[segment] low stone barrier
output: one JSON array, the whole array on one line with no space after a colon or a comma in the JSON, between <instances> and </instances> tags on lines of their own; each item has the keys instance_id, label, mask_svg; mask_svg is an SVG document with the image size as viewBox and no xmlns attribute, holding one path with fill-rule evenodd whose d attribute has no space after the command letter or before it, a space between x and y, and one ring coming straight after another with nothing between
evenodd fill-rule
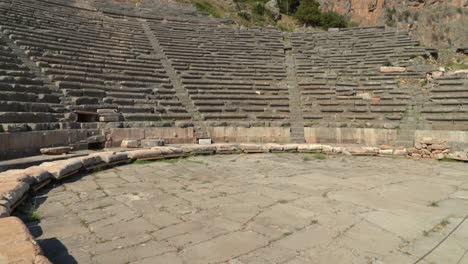
<instances>
[{"instance_id":1,"label":"low stone barrier","mask_svg":"<svg viewBox=\"0 0 468 264\"><path fill-rule=\"evenodd\" d=\"M247 143L236 144L227 143L225 144L199 145L161 146L144 149L132 149L120 151L110 151L93 153L86 156L50 162L45 162L40 165L22 169L10 170L0 173L0 238L0 264L5 258L7 263L16 261L16 258L23 258L31 260L30 263L50 263L41 254L39 249L26 228L19 219L10 216L12 212L26 197L29 192L35 192L49 183L53 180L60 180L78 173L91 171L95 169L101 169L129 163L136 160L155 160L169 158L185 157L191 155L199 155L251 153L277 153L281 152L304 153L323 153L329 155L378 156L390 156L411 157L412 153L405 149L394 149L388 146L374 147L344 147L316 144L253 144ZM464 161L468 161L468 154L464 152L447 153L437 153L444 154L444 158ZM9 243L9 247L1 246L4 241L14 241L18 238L18 243ZM427 157L441 158L438 156L431 155ZM18 256L12 255L12 252L17 252Z\"/></svg>"}]
</instances>

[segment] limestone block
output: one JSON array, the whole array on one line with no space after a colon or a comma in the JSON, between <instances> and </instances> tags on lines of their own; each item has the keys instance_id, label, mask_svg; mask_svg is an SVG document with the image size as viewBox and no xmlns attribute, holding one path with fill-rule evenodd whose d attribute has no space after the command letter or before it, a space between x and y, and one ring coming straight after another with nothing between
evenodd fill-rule
<instances>
[{"instance_id":1,"label":"limestone block","mask_svg":"<svg viewBox=\"0 0 468 264\"><path fill-rule=\"evenodd\" d=\"M433 150L443 150L448 149L448 146L445 144L437 143L435 144L431 144L433 145L428 146L428 150L432 151Z\"/></svg>"},{"instance_id":2,"label":"limestone block","mask_svg":"<svg viewBox=\"0 0 468 264\"><path fill-rule=\"evenodd\" d=\"M404 156L408 155L408 153L407 149L395 149L393 153L393 155L398 156Z\"/></svg>"},{"instance_id":3,"label":"limestone block","mask_svg":"<svg viewBox=\"0 0 468 264\"><path fill-rule=\"evenodd\" d=\"M209 139L200 139L198 140L198 144L203 145L208 145L212 144L212 140L208 138Z\"/></svg>"},{"instance_id":4,"label":"limestone block","mask_svg":"<svg viewBox=\"0 0 468 264\"><path fill-rule=\"evenodd\" d=\"M231 154L238 153L240 150L238 145L237 144L233 144L222 143L218 144L214 144L214 145L216 148L216 153L219 154Z\"/></svg>"},{"instance_id":5,"label":"limestone block","mask_svg":"<svg viewBox=\"0 0 468 264\"><path fill-rule=\"evenodd\" d=\"M324 147L320 144L299 144L298 147L298 152L308 153L313 152L321 152L323 148Z\"/></svg>"},{"instance_id":6,"label":"limestone block","mask_svg":"<svg viewBox=\"0 0 468 264\"><path fill-rule=\"evenodd\" d=\"M103 163L102 157L96 154L92 154L82 157L77 158L80 160L83 165L84 168L89 168L97 165L98 164Z\"/></svg>"},{"instance_id":7,"label":"limestone block","mask_svg":"<svg viewBox=\"0 0 468 264\"><path fill-rule=\"evenodd\" d=\"M272 143L268 143L267 145L266 143L264 147L268 149L268 151L273 152L282 152L284 149L284 145L276 144Z\"/></svg>"},{"instance_id":8,"label":"limestone block","mask_svg":"<svg viewBox=\"0 0 468 264\"><path fill-rule=\"evenodd\" d=\"M406 70L406 68L404 67L395 67L381 66L380 68L380 72L385 73L392 73L405 72Z\"/></svg>"},{"instance_id":9,"label":"limestone block","mask_svg":"<svg viewBox=\"0 0 468 264\"><path fill-rule=\"evenodd\" d=\"M144 148L150 148L158 146L164 146L165 144L164 140L162 139L142 139L140 145Z\"/></svg>"},{"instance_id":10,"label":"limestone block","mask_svg":"<svg viewBox=\"0 0 468 264\"><path fill-rule=\"evenodd\" d=\"M59 155L68 153L72 150L71 147L67 146L63 146L61 147L43 148L40 149L40 151L42 154L49 155Z\"/></svg>"},{"instance_id":11,"label":"limestone block","mask_svg":"<svg viewBox=\"0 0 468 264\"><path fill-rule=\"evenodd\" d=\"M333 147L328 145L322 145L322 152L328 154L332 154L333 152Z\"/></svg>"},{"instance_id":12,"label":"limestone block","mask_svg":"<svg viewBox=\"0 0 468 264\"><path fill-rule=\"evenodd\" d=\"M292 152L296 152L298 149L299 144L286 144L284 145L283 146L283 151Z\"/></svg>"},{"instance_id":13,"label":"limestone block","mask_svg":"<svg viewBox=\"0 0 468 264\"><path fill-rule=\"evenodd\" d=\"M7 217L3 218L0 218L0 240L0 263L31 263L50 264L50 262L43 256L40 248L29 232L26 226L22 222L21 220L16 217Z\"/></svg>"},{"instance_id":14,"label":"limestone block","mask_svg":"<svg viewBox=\"0 0 468 264\"><path fill-rule=\"evenodd\" d=\"M102 152L104 153L95 154L97 155L105 162L108 164L122 163L128 161L128 156L126 152Z\"/></svg>"},{"instance_id":15,"label":"limestone block","mask_svg":"<svg viewBox=\"0 0 468 264\"><path fill-rule=\"evenodd\" d=\"M134 160L140 159L144 160L149 159L147 160L156 159L160 159L164 158L164 155L162 155L161 151L157 150L147 149L143 149L141 150L130 151L126 153L130 159L136 159Z\"/></svg>"},{"instance_id":16,"label":"limestone block","mask_svg":"<svg viewBox=\"0 0 468 264\"><path fill-rule=\"evenodd\" d=\"M138 140L128 139L126 139L122 141L121 146L123 148L139 148L140 146L140 141Z\"/></svg>"},{"instance_id":17,"label":"limestone block","mask_svg":"<svg viewBox=\"0 0 468 264\"><path fill-rule=\"evenodd\" d=\"M25 170L19 169L13 169L15 170L10 170L0 173L0 185L1 183L12 182L24 182L30 184L34 184L36 180L32 177L26 174Z\"/></svg>"},{"instance_id":18,"label":"limestone block","mask_svg":"<svg viewBox=\"0 0 468 264\"><path fill-rule=\"evenodd\" d=\"M17 181L15 182L6 182L0 183L0 200L6 201L7 202L2 204L8 208L9 208L19 201L23 196L29 189L29 184L22 182Z\"/></svg>"},{"instance_id":19,"label":"limestone block","mask_svg":"<svg viewBox=\"0 0 468 264\"><path fill-rule=\"evenodd\" d=\"M262 145L254 144L240 144L240 149L245 153L263 153L268 152L268 149L266 148Z\"/></svg>"},{"instance_id":20,"label":"limestone block","mask_svg":"<svg viewBox=\"0 0 468 264\"><path fill-rule=\"evenodd\" d=\"M120 115L104 115L99 117L99 122L118 122L120 119Z\"/></svg>"},{"instance_id":21,"label":"limestone block","mask_svg":"<svg viewBox=\"0 0 468 264\"><path fill-rule=\"evenodd\" d=\"M105 136L103 135L93 135L95 136L91 136L87 138L87 143L100 143L105 142Z\"/></svg>"},{"instance_id":22,"label":"limestone block","mask_svg":"<svg viewBox=\"0 0 468 264\"><path fill-rule=\"evenodd\" d=\"M446 155L446 157L452 159L462 161L468 161L468 154L464 152L458 151L456 152L450 153Z\"/></svg>"},{"instance_id":23,"label":"limestone block","mask_svg":"<svg viewBox=\"0 0 468 264\"><path fill-rule=\"evenodd\" d=\"M199 154L214 154L216 151L216 146L212 145L184 145L186 146L182 146L181 148L184 153Z\"/></svg>"},{"instance_id":24,"label":"limestone block","mask_svg":"<svg viewBox=\"0 0 468 264\"><path fill-rule=\"evenodd\" d=\"M184 154L184 153L181 148L171 147L153 147L152 150L156 150L160 151L162 155L178 155L183 156Z\"/></svg>"},{"instance_id":25,"label":"limestone block","mask_svg":"<svg viewBox=\"0 0 468 264\"><path fill-rule=\"evenodd\" d=\"M43 182L51 178L52 178L52 176L48 171L43 168L39 166L32 166L24 170L25 174L31 177L35 180L34 184L38 184Z\"/></svg>"},{"instance_id":26,"label":"limestone block","mask_svg":"<svg viewBox=\"0 0 468 264\"><path fill-rule=\"evenodd\" d=\"M380 149L379 151L379 155L392 155L393 153L393 149Z\"/></svg>"},{"instance_id":27,"label":"limestone block","mask_svg":"<svg viewBox=\"0 0 468 264\"><path fill-rule=\"evenodd\" d=\"M82 161L78 158L73 158L75 159L61 160L62 161L47 162L43 163L39 166L41 167L48 171L56 180L61 179L72 175L79 171L83 166Z\"/></svg>"},{"instance_id":28,"label":"limestone block","mask_svg":"<svg viewBox=\"0 0 468 264\"><path fill-rule=\"evenodd\" d=\"M346 150L353 155L358 156L371 156L375 155L379 153L379 149L378 148L366 147L346 147Z\"/></svg>"}]
</instances>

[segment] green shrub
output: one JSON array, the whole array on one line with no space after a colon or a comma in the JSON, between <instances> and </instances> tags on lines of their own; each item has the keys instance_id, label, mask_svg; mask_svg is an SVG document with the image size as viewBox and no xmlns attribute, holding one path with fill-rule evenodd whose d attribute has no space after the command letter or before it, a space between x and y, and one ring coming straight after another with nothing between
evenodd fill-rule
<instances>
[{"instance_id":1,"label":"green shrub","mask_svg":"<svg viewBox=\"0 0 468 264\"><path fill-rule=\"evenodd\" d=\"M342 28L348 26L348 22L346 18L332 11L329 11L322 13L320 9L320 4L315 0L300 0L300 3L295 14L296 19L305 24L309 26L322 27L320 28L327 29L333 27L337 27Z\"/></svg>"},{"instance_id":2,"label":"green shrub","mask_svg":"<svg viewBox=\"0 0 468 264\"><path fill-rule=\"evenodd\" d=\"M388 8L386 14L386 25L393 27L396 25L395 17L396 15L396 9L394 8Z\"/></svg>"},{"instance_id":3,"label":"green shrub","mask_svg":"<svg viewBox=\"0 0 468 264\"><path fill-rule=\"evenodd\" d=\"M278 2L278 6L280 10L281 13L285 14L290 15L295 13L300 3L300 0L277 0Z\"/></svg>"},{"instance_id":4,"label":"green shrub","mask_svg":"<svg viewBox=\"0 0 468 264\"><path fill-rule=\"evenodd\" d=\"M342 16L334 12L326 12L321 15L321 27L325 29L332 28L342 28L347 27L347 23L346 19Z\"/></svg>"},{"instance_id":5,"label":"green shrub","mask_svg":"<svg viewBox=\"0 0 468 264\"><path fill-rule=\"evenodd\" d=\"M294 15L300 22L309 26L321 26L321 20L322 22L321 16L322 14L320 10L320 6L318 2L314 0L300 0L300 3Z\"/></svg>"},{"instance_id":6,"label":"green shrub","mask_svg":"<svg viewBox=\"0 0 468 264\"><path fill-rule=\"evenodd\" d=\"M265 9L264 4L260 3L256 2L258 3L255 3L253 10L253 14L254 13L260 16L263 16L265 12Z\"/></svg>"}]
</instances>

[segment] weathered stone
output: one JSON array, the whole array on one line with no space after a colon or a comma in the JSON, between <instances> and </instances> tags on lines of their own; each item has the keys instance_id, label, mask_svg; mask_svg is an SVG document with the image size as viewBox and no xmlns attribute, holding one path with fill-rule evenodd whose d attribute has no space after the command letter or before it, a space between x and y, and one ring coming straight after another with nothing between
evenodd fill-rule
<instances>
[{"instance_id":1,"label":"weathered stone","mask_svg":"<svg viewBox=\"0 0 468 264\"><path fill-rule=\"evenodd\" d=\"M238 153L240 150L238 145L236 144L230 144L218 143L213 145L216 147L216 154L231 154Z\"/></svg>"},{"instance_id":2,"label":"weathered stone","mask_svg":"<svg viewBox=\"0 0 468 264\"><path fill-rule=\"evenodd\" d=\"M208 145L212 144L212 140L209 138L205 139L198 139L198 144L203 145Z\"/></svg>"},{"instance_id":3,"label":"weathered stone","mask_svg":"<svg viewBox=\"0 0 468 264\"><path fill-rule=\"evenodd\" d=\"M214 154L216 151L216 146L212 145L185 145L181 147L181 148L184 153L197 154Z\"/></svg>"},{"instance_id":4,"label":"weathered stone","mask_svg":"<svg viewBox=\"0 0 468 264\"><path fill-rule=\"evenodd\" d=\"M121 147L126 148L139 148L140 146L140 142L139 140L125 139L126 140L122 140Z\"/></svg>"},{"instance_id":5,"label":"weathered stone","mask_svg":"<svg viewBox=\"0 0 468 264\"><path fill-rule=\"evenodd\" d=\"M91 154L83 157L80 157L78 158L81 162L82 163L84 168L90 168L95 166L101 163L103 163L102 157L96 154Z\"/></svg>"},{"instance_id":6,"label":"weathered stone","mask_svg":"<svg viewBox=\"0 0 468 264\"><path fill-rule=\"evenodd\" d=\"M267 144L265 144L265 148L266 148L271 152L282 152L284 149L284 145L277 144L271 143Z\"/></svg>"},{"instance_id":7,"label":"weathered stone","mask_svg":"<svg viewBox=\"0 0 468 264\"><path fill-rule=\"evenodd\" d=\"M97 155L105 162L110 165L123 163L128 161L128 157L126 152L102 152L104 153L95 154Z\"/></svg>"},{"instance_id":8,"label":"weathered stone","mask_svg":"<svg viewBox=\"0 0 468 264\"><path fill-rule=\"evenodd\" d=\"M87 138L87 143L101 143L105 142L105 136L103 135L95 135Z\"/></svg>"},{"instance_id":9,"label":"weathered stone","mask_svg":"<svg viewBox=\"0 0 468 264\"><path fill-rule=\"evenodd\" d=\"M0 263L27 263L50 264L48 260L42 256L42 253L40 248L29 232L26 226L16 217L7 217L3 218L0 218Z\"/></svg>"},{"instance_id":10,"label":"weathered stone","mask_svg":"<svg viewBox=\"0 0 468 264\"><path fill-rule=\"evenodd\" d=\"M372 156L378 154L379 152L378 148L366 147L346 147L346 150L353 155L360 156Z\"/></svg>"},{"instance_id":11,"label":"weathered stone","mask_svg":"<svg viewBox=\"0 0 468 264\"><path fill-rule=\"evenodd\" d=\"M406 68L404 67L393 67L385 66L381 66L380 68L380 72L385 73L392 73L405 72L406 70Z\"/></svg>"},{"instance_id":12,"label":"weathered stone","mask_svg":"<svg viewBox=\"0 0 468 264\"><path fill-rule=\"evenodd\" d=\"M263 146L264 145L254 144L240 144L240 149L245 153L263 153L268 152L268 149Z\"/></svg>"},{"instance_id":13,"label":"weathered stone","mask_svg":"<svg viewBox=\"0 0 468 264\"><path fill-rule=\"evenodd\" d=\"M165 144L164 140L162 139L142 139L140 145L144 148L150 148L160 146L164 146Z\"/></svg>"},{"instance_id":14,"label":"weathered stone","mask_svg":"<svg viewBox=\"0 0 468 264\"><path fill-rule=\"evenodd\" d=\"M7 202L5 205L9 208L10 208L18 202L24 195L29 189L29 184L22 182L17 181L15 182L6 182L0 183L0 200L3 200Z\"/></svg>"},{"instance_id":15,"label":"weathered stone","mask_svg":"<svg viewBox=\"0 0 468 264\"><path fill-rule=\"evenodd\" d=\"M284 145L283 146L283 151L290 152L296 152L298 149L299 144L286 144Z\"/></svg>"},{"instance_id":16,"label":"weathered stone","mask_svg":"<svg viewBox=\"0 0 468 264\"><path fill-rule=\"evenodd\" d=\"M73 158L75 159L61 160L62 161L47 162L43 163L39 166L41 167L48 171L55 179L62 179L62 178L70 176L78 172L83 166L83 164L79 158Z\"/></svg>"},{"instance_id":17,"label":"weathered stone","mask_svg":"<svg viewBox=\"0 0 468 264\"><path fill-rule=\"evenodd\" d=\"M392 155L393 153L393 149L383 149L379 150L379 155Z\"/></svg>"},{"instance_id":18,"label":"weathered stone","mask_svg":"<svg viewBox=\"0 0 468 264\"><path fill-rule=\"evenodd\" d=\"M272 16L273 16L274 20L278 20L282 17L281 16L280 10L278 6L278 2L275 0L269 0L265 5L265 9L269 11Z\"/></svg>"},{"instance_id":19,"label":"weathered stone","mask_svg":"<svg viewBox=\"0 0 468 264\"><path fill-rule=\"evenodd\" d=\"M308 153L313 152L321 152L323 148L323 146L319 144L299 144L298 147L298 152Z\"/></svg>"},{"instance_id":20,"label":"weathered stone","mask_svg":"<svg viewBox=\"0 0 468 264\"><path fill-rule=\"evenodd\" d=\"M59 155L69 153L72 149L71 147L67 146L63 146L61 147L44 148L40 149L40 151L41 153L47 155Z\"/></svg>"},{"instance_id":21,"label":"weathered stone","mask_svg":"<svg viewBox=\"0 0 468 264\"><path fill-rule=\"evenodd\" d=\"M462 161L468 161L468 154L464 152L458 151L459 152L455 152L447 154L446 157L452 159Z\"/></svg>"},{"instance_id":22,"label":"weathered stone","mask_svg":"<svg viewBox=\"0 0 468 264\"><path fill-rule=\"evenodd\" d=\"M398 156L404 156L408 155L407 149L395 149L393 153L393 155Z\"/></svg>"},{"instance_id":23,"label":"weathered stone","mask_svg":"<svg viewBox=\"0 0 468 264\"><path fill-rule=\"evenodd\" d=\"M435 143L437 144L433 144L429 146L428 145L428 149L429 151L438 150L443 150L448 149L448 146L445 144Z\"/></svg>"}]
</instances>

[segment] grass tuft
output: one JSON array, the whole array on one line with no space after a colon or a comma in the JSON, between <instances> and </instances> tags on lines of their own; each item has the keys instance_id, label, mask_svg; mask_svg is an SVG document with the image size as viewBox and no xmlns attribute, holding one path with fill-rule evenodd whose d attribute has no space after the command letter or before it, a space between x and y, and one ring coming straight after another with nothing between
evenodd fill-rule
<instances>
[{"instance_id":1,"label":"grass tuft","mask_svg":"<svg viewBox=\"0 0 468 264\"><path fill-rule=\"evenodd\" d=\"M439 206L438 201L432 201L429 205L429 206L434 207L438 207Z\"/></svg>"}]
</instances>

